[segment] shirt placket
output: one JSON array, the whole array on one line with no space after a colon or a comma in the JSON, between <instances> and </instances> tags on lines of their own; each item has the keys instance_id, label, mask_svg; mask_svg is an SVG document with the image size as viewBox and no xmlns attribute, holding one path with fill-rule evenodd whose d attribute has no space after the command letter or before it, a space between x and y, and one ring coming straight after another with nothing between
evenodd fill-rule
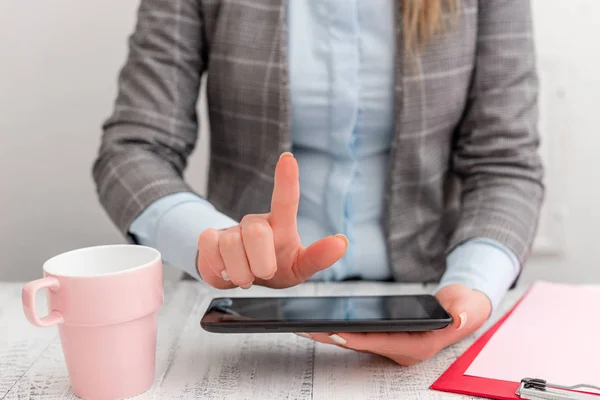
<instances>
[{"instance_id":1,"label":"shirt placket","mask_svg":"<svg viewBox=\"0 0 600 400\"><path fill-rule=\"evenodd\" d=\"M342 1L328 1L330 24L329 32L331 49L329 66L331 106L330 119L330 150L334 157L331 174L328 183L329 194L326 206L330 225L334 231L345 234L352 243L353 238L352 229L348 214L348 198L351 184L354 178L357 168L355 146L360 94L360 61L359 46L360 30L357 9L359 0L346 0ZM353 262L352 246L350 246L347 253L342 262L337 264L334 273L338 280L354 273L355 269Z\"/></svg>"}]
</instances>

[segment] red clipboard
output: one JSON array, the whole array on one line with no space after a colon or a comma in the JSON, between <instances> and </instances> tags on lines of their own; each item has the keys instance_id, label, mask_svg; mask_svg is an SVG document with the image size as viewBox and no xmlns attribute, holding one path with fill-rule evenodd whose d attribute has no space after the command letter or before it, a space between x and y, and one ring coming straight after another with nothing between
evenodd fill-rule
<instances>
[{"instance_id":1,"label":"red clipboard","mask_svg":"<svg viewBox=\"0 0 600 400\"><path fill-rule=\"evenodd\" d=\"M512 309L490 328L462 355L432 384L430 388L435 390L460 394L490 398L493 399L506 400L521 399L516 394L517 389L519 388L520 382L514 382L484 378L466 375L465 372L469 367L473 361L498 329L516 308L527 294L515 304Z\"/></svg>"},{"instance_id":2,"label":"red clipboard","mask_svg":"<svg viewBox=\"0 0 600 400\"><path fill-rule=\"evenodd\" d=\"M465 375L465 373L483 349L498 330L528 296L533 296L533 292L530 288L524 295L512 308L479 338L429 387L434 390L481 397L504 400L522 399L516 393L522 382L516 382ZM600 399L600 393L596 392L580 391L586 387L595 389L595 386L581 384L570 387L549 385L548 389L553 391L560 390L562 396L564 391L593 396ZM544 287L548 290L549 283L538 282L540 286L531 286L537 289ZM579 287L569 287L570 291L581 291ZM542 376L524 377L522 378L545 378ZM537 387L532 390L546 390ZM547 383L541 379L543 386ZM593 296L600 296L599 292ZM593 372L592 369L586 372ZM532 389L525 387L524 389Z\"/></svg>"}]
</instances>

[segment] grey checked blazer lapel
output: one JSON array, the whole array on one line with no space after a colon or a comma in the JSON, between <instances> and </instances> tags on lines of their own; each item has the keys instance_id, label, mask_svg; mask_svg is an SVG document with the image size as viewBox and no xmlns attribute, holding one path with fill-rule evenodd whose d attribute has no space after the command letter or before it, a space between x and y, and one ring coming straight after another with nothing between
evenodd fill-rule
<instances>
[{"instance_id":1,"label":"grey checked blazer lapel","mask_svg":"<svg viewBox=\"0 0 600 400\"><path fill-rule=\"evenodd\" d=\"M210 26L217 18L208 18L207 31L213 31L214 35L209 56L209 81L207 89L210 110L211 126L222 127L227 118L238 118L241 123L232 130L228 129L226 134L213 136L213 156L224 163L231 162L231 158L220 158L219 150L237 141L229 137L230 134L248 136L244 141L253 142L252 146L260 160L265 163L264 171L272 171L280 154L291 149L290 120L290 104L287 47L286 0L251 0L243 10L239 9L237 2L217 1L218 9L208 6L208 12L214 12L224 17L219 20L219 26ZM227 29L227 42L218 40L220 29ZM230 21L237 13L242 11L246 13L241 21ZM266 173L263 178L272 182L272 173ZM223 90L223 82L227 82L227 90Z\"/></svg>"}]
</instances>

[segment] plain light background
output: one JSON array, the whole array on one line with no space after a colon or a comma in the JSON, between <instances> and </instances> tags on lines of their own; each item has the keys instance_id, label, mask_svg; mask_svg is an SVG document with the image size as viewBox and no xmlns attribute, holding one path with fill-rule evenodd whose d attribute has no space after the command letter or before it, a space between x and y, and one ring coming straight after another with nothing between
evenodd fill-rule
<instances>
[{"instance_id":1,"label":"plain light background","mask_svg":"<svg viewBox=\"0 0 600 400\"><path fill-rule=\"evenodd\" d=\"M134 26L138 0L109 0L86 2L78 0L51 0L32 2L16 0L2 0L0 7L0 280L26 280L40 277L43 260L61 252L84 246L124 242L98 203L91 175L91 167L99 145L101 123L110 113L116 91L116 76L125 59L127 38ZM600 247L598 229L600 224L600 118L598 107L600 103L600 26L597 22L600 6L598 0L534 0L535 27L543 90L540 127L544 138L543 155L547 163L548 198L543 210L543 218L533 257L526 268L521 282L543 279L577 282L600 282ZM188 169L187 178L198 191L204 193L207 159L207 130L204 124L199 144ZM172 269L168 276L176 275Z\"/></svg>"}]
</instances>

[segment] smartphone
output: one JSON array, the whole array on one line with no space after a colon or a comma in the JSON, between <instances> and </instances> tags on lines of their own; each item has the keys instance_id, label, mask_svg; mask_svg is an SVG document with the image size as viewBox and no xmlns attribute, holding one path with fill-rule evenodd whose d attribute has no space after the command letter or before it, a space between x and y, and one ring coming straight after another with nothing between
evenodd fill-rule
<instances>
[{"instance_id":1,"label":"smartphone","mask_svg":"<svg viewBox=\"0 0 600 400\"><path fill-rule=\"evenodd\" d=\"M202 328L209 332L222 333L305 332L375 332L426 331L444 328L452 323L452 318L432 295L399 295L392 296L309 297L217 298L212 300L201 321Z\"/></svg>"}]
</instances>

